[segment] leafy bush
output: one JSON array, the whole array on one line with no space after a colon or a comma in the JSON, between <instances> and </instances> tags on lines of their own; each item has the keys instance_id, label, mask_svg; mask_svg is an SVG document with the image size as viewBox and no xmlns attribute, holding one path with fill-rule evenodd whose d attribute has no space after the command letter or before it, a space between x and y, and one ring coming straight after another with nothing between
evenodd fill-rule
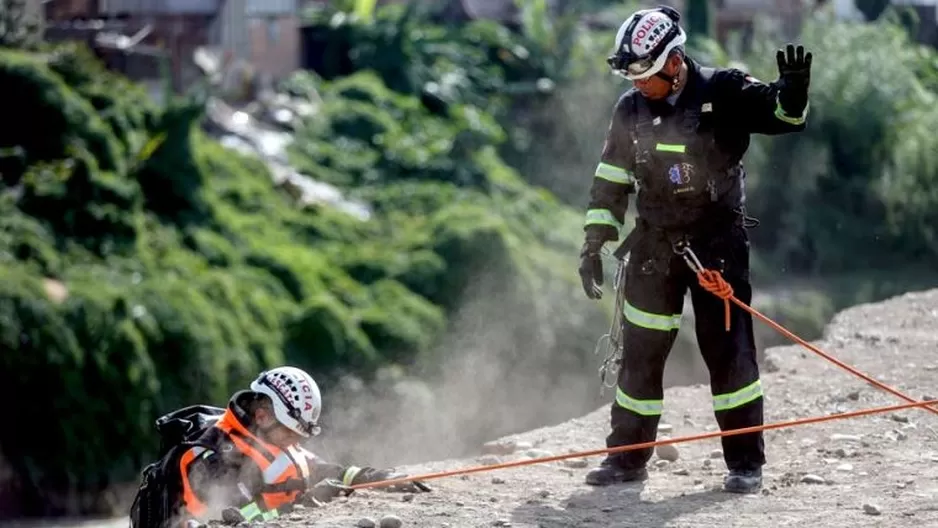
<instances>
[{"instance_id":1,"label":"leafy bush","mask_svg":"<svg viewBox=\"0 0 938 528\"><path fill-rule=\"evenodd\" d=\"M764 222L753 232L755 246L769 254L775 264L796 272L831 273L860 269L895 268L913 261L934 261L938 251L933 228L938 195L934 191L938 177L938 140L933 132L938 125L937 93L922 82L918 73L934 67L938 53L910 42L905 30L887 19L871 24L836 23L821 19L807 23L801 41L814 53L809 124L805 132L780 138L756 138L751 156L751 208ZM775 78L774 50L759 44L747 60L757 78Z\"/></svg>"}]
</instances>

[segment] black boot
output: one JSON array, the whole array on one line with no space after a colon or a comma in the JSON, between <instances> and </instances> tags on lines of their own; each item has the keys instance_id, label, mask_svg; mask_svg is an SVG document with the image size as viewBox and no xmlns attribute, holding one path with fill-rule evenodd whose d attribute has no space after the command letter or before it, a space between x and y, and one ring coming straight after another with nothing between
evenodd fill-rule
<instances>
[{"instance_id":1,"label":"black boot","mask_svg":"<svg viewBox=\"0 0 938 528\"><path fill-rule=\"evenodd\" d=\"M724 491L735 493L753 493L758 492L762 485L762 471L760 467L756 469L742 470L730 470L729 474L725 477L723 487Z\"/></svg>"},{"instance_id":2,"label":"black boot","mask_svg":"<svg viewBox=\"0 0 938 528\"><path fill-rule=\"evenodd\" d=\"M648 478L647 470L644 466L637 468L624 468L615 463L611 458L606 458L600 465L587 473L585 480L587 484L595 486L606 486L618 483L638 481L642 481Z\"/></svg>"}]
</instances>

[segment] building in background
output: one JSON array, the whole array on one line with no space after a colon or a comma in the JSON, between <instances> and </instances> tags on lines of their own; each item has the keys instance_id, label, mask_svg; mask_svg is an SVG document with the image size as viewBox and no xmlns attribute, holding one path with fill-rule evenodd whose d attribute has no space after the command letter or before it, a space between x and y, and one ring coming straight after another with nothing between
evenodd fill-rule
<instances>
[{"instance_id":1,"label":"building in background","mask_svg":"<svg viewBox=\"0 0 938 528\"><path fill-rule=\"evenodd\" d=\"M237 61L249 65L249 70L276 78L281 77L296 69L299 63L299 41L298 0L45 0L44 11L49 26L46 32L50 40L85 40L93 43L96 34L106 31L115 32L128 36L144 31L145 35L137 45L163 49L169 59L174 88L180 92L202 75L192 59L195 51L201 48L209 50L222 57L225 62Z\"/></svg>"},{"instance_id":2,"label":"building in background","mask_svg":"<svg viewBox=\"0 0 938 528\"><path fill-rule=\"evenodd\" d=\"M247 39L249 52L247 58L257 72L276 78L285 76L300 67L300 37L299 0L246 0Z\"/></svg>"}]
</instances>

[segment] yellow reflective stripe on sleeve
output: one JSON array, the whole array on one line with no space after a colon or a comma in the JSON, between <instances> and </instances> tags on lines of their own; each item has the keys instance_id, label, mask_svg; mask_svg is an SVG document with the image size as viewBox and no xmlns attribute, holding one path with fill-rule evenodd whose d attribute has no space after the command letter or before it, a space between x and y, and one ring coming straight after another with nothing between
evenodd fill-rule
<instances>
[{"instance_id":1,"label":"yellow reflective stripe on sleeve","mask_svg":"<svg viewBox=\"0 0 938 528\"><path fill-rule=\"evenodd\" d=\"M775 113L776 118L787 123L795 125L799 125L805 123L808 114L810 103L807 104L801 116L795 117L791 117L786 114L779 103L777 102Z\"/></svg>"},{"instance_id":2,"label":"yellow reflective stripe on sleeve","mask_svg":"<svg viewBox=\"0 0 938 528\"><path fill-rule=\"evenodd\" d=\"M585 223L586 226L593 225L609 225L617 228L618 229L622 227L622 224L613 216L612 212L607 209L591 209L587 211Z\"/></svg>"},{"instance_id":3,"label":"yellow reflective stripe on sleeve","mask_svg":"<svg viewBox=\"0 0 938 528\"><path fill-rule=\"evenodd\" d=\"M617 387L616 392L616 404L623 408L643 416L657 416L662 414L663 410L663 400L639 400L628 395Z\"/></svg>"},{"instance_id":4,"label":"yellow reflective stripe on sleeve","mask_svg":"<svg viewBox=\"0 0 938 528\"><path fill-rule=\"evenodd\" d=\"M634 178L630 173L623 169L610 164L600 162L595 171L594 176L614 183L626 184L634 182Z\"/></svg>"},{"instance_id":5,"label":"yellow reflective stripe on sleeve","mask_svg":"<svg viewBox=\"0 0 938 528\"><path fill-rule=\"evenodd\" d=\"M668 144L658 143L656 146L656 150L666 152L681 153L685 153L686 147L685 145L673 144Z\"/></svg>"},{"instance_id":6,"label":"yellow reflective stripe on sleeve","mask_svg":"<svg viewBox=\"0 0 938 528\"><path fill-rule=\"evenodd\" d=\"M246 522L249 522L258 517L262 515L263 513L259 506L254 502L253 502L245 506L240 509L239 512Z\"/></svg>"},{"instance_id":7,"label":"yellow reflective stripe on sleeve","mask_svg":"<svg viewBox=\"0 0 938 528\"><path fill-rule=\"evenodd\" d=\"M271 510L269 510L265 512L263 512L262 517L263 520L266 521L279 517L279 512L275 509Z\"/></svg>"},{"instance_id":8,"label":"yellow reflective stripe on sleeve","mask_svg":"<svg viewBox=\"0 0 938 528\"><path fill-rule=\"evenodd\" d=\"M351 466L342 474L342 484L348 486L352 485L353 480L361 470L361 468L355 466Z\"/></svg>"},{"instance_id":9,"label":"yellow reflective stripe on sleeve","mask_svg":"<svg viewBox=\"0 0 938 528\"><path fill-rule=\"evenodd\" d=\"M665 315L655 314L643 311L633 306L627 300L623 304L623 313L625 317L630 323L643 328L655 330L668 331L679 329L681 321L681 314Z\"/></svg>"},{"instance_id":10,"label":"yellow reflective stripe on sleeve","mask_svg":"<svg viewBox=\"0 0 938 528\"><path fill-rule=\"evenodd\" d=\"M713 397L713 405L714 411L720 411L732 409L745 405L757 399L763 395L761 380L757 380L743 388L731 393L715 395Z\"/></svg>"}]
</instances>

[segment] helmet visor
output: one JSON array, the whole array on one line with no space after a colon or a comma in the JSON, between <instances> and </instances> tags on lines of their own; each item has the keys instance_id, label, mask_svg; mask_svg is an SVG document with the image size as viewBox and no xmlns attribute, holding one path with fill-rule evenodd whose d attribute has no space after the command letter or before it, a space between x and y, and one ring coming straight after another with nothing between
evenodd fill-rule
<instances>
[{"instance_id":1,"label":"helmet visor","mask_svg":"<svg viewBox=\"0 0 938 528\"><path fill-rule=\"evenodd\" d=\"M630 62L626 68L628 75L640 75L645 73L653 67L655 63L655 59L649 57Z\"/></svg>"}]
</instances>

